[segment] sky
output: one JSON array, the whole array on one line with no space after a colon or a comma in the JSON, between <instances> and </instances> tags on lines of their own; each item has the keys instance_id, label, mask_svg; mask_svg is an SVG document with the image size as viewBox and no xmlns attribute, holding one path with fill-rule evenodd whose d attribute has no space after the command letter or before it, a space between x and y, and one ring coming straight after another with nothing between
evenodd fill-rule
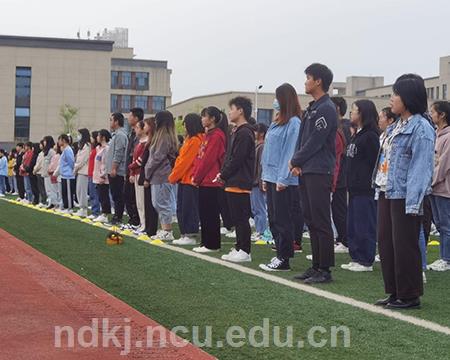
<instances>
[{"instance_id":1,"label":"sky","mask_svg":"<svg viewBox=\"0 0 450 360\"><path fill-rule=\"evenodd\" d=\"M346 76L359 75L384 76L386 85L403 73L414 72L426 77L439 75L439 56L450 55L450 1L446 0L281 0L277 1L259 0L138 0L119 1L93 0L63 1L43 0L0 0L0 11L3 19L0 23L0 34L75 38L79 28L84 38L89 30L93 35L105 28L124 27L129 28L129 46L133 47L138 59L167 60L172 73L171 85L174 103L191 97L226 91L253 91L257 85L263 85L262 92L272 92L283 82L292 83L299 93L304 93L304 69L312 62L323 62L334 72L334 81L345 81Z\"/></svg>"}]
</instances>

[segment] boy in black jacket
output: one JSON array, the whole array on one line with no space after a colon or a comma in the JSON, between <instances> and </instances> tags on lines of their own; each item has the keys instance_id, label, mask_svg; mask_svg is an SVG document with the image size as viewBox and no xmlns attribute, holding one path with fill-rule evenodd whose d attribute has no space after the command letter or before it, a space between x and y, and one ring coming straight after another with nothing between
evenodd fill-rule
<instances>
[{"instance_id":1,"label":"boy in black jacket","mask_svg":"<svg viewBox=\"0 0 450 360\"><path fill-rule=\"evenodd\" d=\"M290 162L290 167L294 176L301 176L300 187L305 222L307 223L310 233L313 260L313 266L304 273L294 278L298 280L302 280L306 283L326 283L332 280L330 269L334 264L334 241L331 223L330 201L332 181L336 160L335 147L337 124L337 114L336 109L327 92L333 79L333 73L323 64L312 64L305 71L307 78L305 84L305 92L314 98L305 112L300 131L300 148L294 155Z\"/></svg>"},{"instance_id":2,"label":"boy in black jacket","mask_svg":"<svg viewBox=\"0 0 450 360\"><path fill-rule=\"evenodd\" d=\"M228 147L225 161L220 174L217 175L216 181L221 181L225 183L225 190L227 199L236 231L236 244L229 254L222 256L222 259L234 262L247 262L251 261L250 251L251 245L251 230L249 222L251 214L251 209L250 196L253 184L255 164L255 141L253 127L248 123L252 110L252 103L248 98L242 97L236 97L229 102L230 109L229 114L229 121L235 125L231 137Z\"/></svg>"}]
</instances>

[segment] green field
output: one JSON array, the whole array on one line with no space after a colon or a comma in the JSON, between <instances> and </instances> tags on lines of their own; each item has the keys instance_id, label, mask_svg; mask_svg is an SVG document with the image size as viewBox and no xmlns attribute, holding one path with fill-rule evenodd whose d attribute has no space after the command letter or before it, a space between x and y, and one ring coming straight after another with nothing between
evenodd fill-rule
<instances>
[{"instance_id":1,"label":"green field","mask_svg":"<svg viewBox=\"0 0 450 360\"><path fill-rule=\"evenodd\" d=\"M327 345L321 348L312 347L306 343L305 348L268 346L256 348L248 345L236 348L230 346L203 348L220 359L443 359L449 359L450 347L450 337L406 323L315 296L275 283L140 241L133 238L127 238L123 246L109 247L105 245L106 230L76 221L5 202L0 200L0 227L109 292L168 328L179 326L213 326L213 345L218 340L224 340L226 329L231 326L240 326L245 329L262 324L264 318L284 330L288 325L293 327L296 339L305 339L309 329L314 326L321 326L326 329L342 325L348 327L351 333L350 347L344 347L340 337L336 348ZM320 288L370 303L384 296L380 268L378 263L373 273L352 273L343 271L337 266L334 275L335 281ZM437 273L427 272L428 282L425 287L422 310L407 311L406 314L432 321L446 326L450 326L449 295L450 273ZM307 268L309 263L304 256L309 253L309 246L306 242L304 253L297 255L292 262L293 271L289 273L275 274L289 279L295 274ZM266 246L253 246L253 261L249 266L257 269L259 262L266 262L275 254ZM429 263L437 257L437 247L429 247ZM348 255L336 255L338 265L349 261ZM213 256L220 256L232 246L228 238L222 252ZM281 339L287 337L282 329Z\"/></svg>"}]
</instances>

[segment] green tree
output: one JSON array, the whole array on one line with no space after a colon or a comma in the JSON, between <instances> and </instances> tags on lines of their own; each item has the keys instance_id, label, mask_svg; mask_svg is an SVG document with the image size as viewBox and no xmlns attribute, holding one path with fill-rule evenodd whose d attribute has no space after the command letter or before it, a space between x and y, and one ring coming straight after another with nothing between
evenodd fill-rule
<instances>
[{"instance_id":1,"label":"green tree","mask_svg":"<svg viewBox=\"0 0 450 360\"><path fill-rule=\"evenodd\" d=\"M77 125L76 118L78 114L79 110L79 109L72 106L68 104L64 104L66 105L61 106L59 114L63 127L63 133L65 134L69 134L74 137L77 133Z\"/></svg>"}]
</instances>

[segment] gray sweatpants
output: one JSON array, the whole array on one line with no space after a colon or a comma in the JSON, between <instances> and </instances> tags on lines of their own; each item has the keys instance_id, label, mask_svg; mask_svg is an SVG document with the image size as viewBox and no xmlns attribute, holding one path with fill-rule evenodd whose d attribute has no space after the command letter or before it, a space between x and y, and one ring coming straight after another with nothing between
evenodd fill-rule
<instances>
[{"instance_id":1,"label":"gray sweatpants","mask_svg":"<svg viewBox=\"0 0 450 360\"><path fill-rule=\"evenodd\" d=\"M88 187L89 179L87 175L82 175L78 174L76 181L76 194L79 206L82 209L87 209L88 207Z\"/></svg>"}]
</instances>

